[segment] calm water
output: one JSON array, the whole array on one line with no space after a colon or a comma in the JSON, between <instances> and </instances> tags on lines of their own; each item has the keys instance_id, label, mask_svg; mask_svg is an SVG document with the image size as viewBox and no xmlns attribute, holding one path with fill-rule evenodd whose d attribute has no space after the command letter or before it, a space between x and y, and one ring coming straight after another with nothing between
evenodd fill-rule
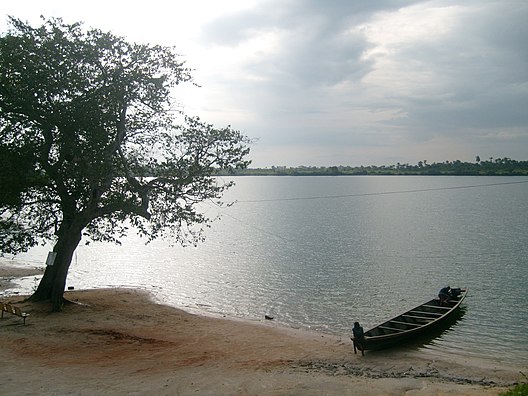
<instances>
[{"instance_id":1,"label":"calm water","mask_svg":"<svg viewBox=\"0 0 528 396\"><path fill-rule=\"evenodd\" d=\"M265 314L273 315L279 323L347 335L354 321L359 320L367 329L432 297L445 284L470 287L463 317L445 333L421 348L444 352L471 355L507 362L528 363L528 178L470 177L245 177L235 178L237 184L225 197L239 202L228 209L219 209L211 203L203 207L212 215L219 213L223 217L207 231L207 241L196 248L169 247L163 240L146 246L133 234L121 246L94 244L79 247L67 283L79 288L114 286L132 286L152 290L159 301L188 309L261 320ZM44 262L47 248L39 248L17 258L15 263L37 265ZM36 283L32 276L21 283L21 289L30 290Z\"/></svg>"}]
</instances>

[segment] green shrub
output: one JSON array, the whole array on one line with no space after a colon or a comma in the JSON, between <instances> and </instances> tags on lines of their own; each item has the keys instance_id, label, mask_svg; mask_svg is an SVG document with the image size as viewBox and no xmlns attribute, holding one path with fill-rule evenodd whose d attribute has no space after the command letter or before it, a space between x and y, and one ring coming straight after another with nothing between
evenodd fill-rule
<instances>
[{"instance_id":1,"label":"green shrub","mask_svg":"<svg viewBox=\"0 0 528 396\"><path fill-rule=\"evenodd\" d=\"M528 396L528 383L523 383L525 384L520 384L516 386L512 389L508 391L504 392L499 395L504 396Z\"/></svg>"}]
</instances>

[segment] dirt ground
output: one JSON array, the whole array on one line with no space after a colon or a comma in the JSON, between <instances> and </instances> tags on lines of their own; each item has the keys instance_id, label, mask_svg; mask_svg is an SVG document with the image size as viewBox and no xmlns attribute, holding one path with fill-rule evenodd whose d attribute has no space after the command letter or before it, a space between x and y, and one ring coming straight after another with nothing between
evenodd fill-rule
<instances>
[{"instance_id":1,"label":"dirt ground","mask_svg":"<svg viewBox=\"0 0 528 396\"><path fill-rule=\"evenodd\" d=\"M316 395L496 395L522 379L519 372L527 368L499 366L470 358L448 358L416 350L399 349L355 355L348 336L341 337L276 326L272 321L252 322L194 315L175 308L154 303L147 293L128 289L107 289L67 292L65 297L76 303L66 305L63 312L51 314L49 304L24 302L24 296L12 296L2 299L17 305L30 315L25 326L19 317L6 313L0 324L0 358L2 374L0 394L8 395ZM0 273L4 281L14 274L3 268Z\"/></svg>"}]
</instances>

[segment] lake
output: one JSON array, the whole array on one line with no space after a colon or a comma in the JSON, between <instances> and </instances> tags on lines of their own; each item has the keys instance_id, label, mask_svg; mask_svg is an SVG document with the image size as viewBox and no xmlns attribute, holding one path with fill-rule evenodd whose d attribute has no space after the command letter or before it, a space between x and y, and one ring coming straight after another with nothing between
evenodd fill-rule
<instances>
[{"instance_id":1,"label":"lake","mask_svg":"<svg viewBox=\"0 0 528 396\"><path fill-rule=\"evenodd\" d=\"M209 215L222 215L206 232L206 241L197 247L170 247L166 241L156 241L147 245L133 233L123 240L122 246L94 243L78 247L68 278L68 285L77 289L116 286L140 287L152 291L158 301L193 311L259 320L269 313L280 324L349 336L354 321L360 321L365 330L431 298L445 285L469 287L462 318L439 337L418 348L525 365L528 361L528 177L343 176L339 177L234 177L236 184L224 198L238 202L229 208L219 208L211 202L202 206ZM40 247L17 257L14 262L21 265L43 265L48 247ZM21 281L18 291L31 291L37 280L32 276Z\"/></svg>"}]
</instances>

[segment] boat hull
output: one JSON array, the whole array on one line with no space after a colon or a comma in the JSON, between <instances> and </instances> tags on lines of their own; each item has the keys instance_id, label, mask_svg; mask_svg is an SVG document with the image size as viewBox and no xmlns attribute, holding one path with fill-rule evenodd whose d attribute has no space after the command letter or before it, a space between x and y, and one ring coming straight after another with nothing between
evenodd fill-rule
<instances>
[{"instance_id":1,"label":"boat hull","mask_svg":"<svg viewBox=\"0 0 528 396\"><path fill-rule=\"evenodd\" d=\"M365 332L365 337L362 343L352 339L359 350L378 350L401 345L433 333L438 330L442 330L451 325L459 318L460 314L459 308L468 291L467 289L460 289L460 294L456 297L442 303L437 299L433 299L387 321Z\"/></svg>"}]
</instances>

